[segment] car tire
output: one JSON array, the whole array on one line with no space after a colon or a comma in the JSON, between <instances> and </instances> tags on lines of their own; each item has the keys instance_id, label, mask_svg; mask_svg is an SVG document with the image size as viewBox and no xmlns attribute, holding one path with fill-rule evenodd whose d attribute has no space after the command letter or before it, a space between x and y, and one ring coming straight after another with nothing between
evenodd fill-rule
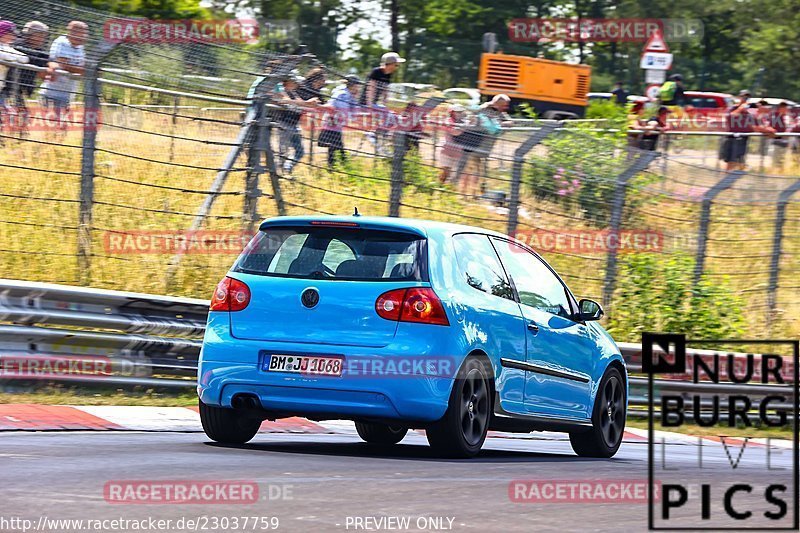
<instances>
[{"instance_id":1,"label":"car tire","mask_svg":"<svg viewBox=\"0 0 800 533\"><path fill-rule=\"evenodd\" d=\"M358 435L367 443L383 445L391 445L399 443L407 434L408 428L400 426L395 426L377 423L360 422L356 421L355 425Z\"/></svg>"},{"instance_id":2,"label":"car tire","mask_svg":"<svg viewBox=\"0 0 800 533\"><path fill-rule=\"evenodd\" d=\"M199 412L202 426L207 436L214 441L227 444L243 444L251 440L259 430L262 420L247 413L230 408L223 408L208 405L199 401Z\"/></svg>"},{"instance_id":3,"label":"car tire","mask_svg":"<svg viewBox=\"0 0 800 533\"><path fill-rule=\"evenodd\" d=\"M612 366L606 372L602 379L596 396L592 419L592 428L570 433L570 442L575 453L582 457L609 458L615 455L621 444L625 426L627 401L625 382L620 371Z\"/></svg>"},{"instance_id":4,"label":"car tire","mask_svg":"<svg viewBox=\"0 0 800 533\"><path fill-rule=\"evenodd\" d=\"M491 415L492 398L488 372L485 365L480 359L472 357L466 360L454 382L446 413L440 420L426 428L426 434L429 444L439 455L457 458L470 458L478 454L486 438Z\"/></svg>"}]
</instances>

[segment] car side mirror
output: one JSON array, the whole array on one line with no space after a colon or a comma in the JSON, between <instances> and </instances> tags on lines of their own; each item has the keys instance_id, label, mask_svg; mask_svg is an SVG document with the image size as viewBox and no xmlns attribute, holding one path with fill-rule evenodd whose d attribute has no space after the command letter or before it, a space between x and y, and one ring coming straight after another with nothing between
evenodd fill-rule
<instances>
[{"instance_id":1,"label":"car side mirror","mask_svg":"<svg viewBox=\"0 0 800 533\"><path fill-rule=\"evenodd\" d=\"M578 319L581 321L594 321L598 320L604 316L603 308L595 301L588 299L581 299L579 302L579 314Z\"/></svg>"}]
</instances>

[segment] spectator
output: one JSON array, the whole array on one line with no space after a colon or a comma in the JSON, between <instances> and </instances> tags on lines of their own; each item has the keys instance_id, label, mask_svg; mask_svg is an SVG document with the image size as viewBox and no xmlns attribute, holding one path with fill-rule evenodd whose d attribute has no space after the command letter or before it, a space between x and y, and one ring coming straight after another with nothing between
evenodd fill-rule
<instances>
[{"instance_id":1,"label":"spectator","mask_svg":"<svg viewBox=\"0 0 800 533\"><path fill-rule=\"evenodd\" d=\"M408 103L404 110L396 117L398 124L398 128L405 132L406 150L419 149L420 140L427 135L424 133L425 121L429 111L412 101Z\"/></svg>"},{"instance_id":2,"label":"spectator","mask_svg":"<svg viewBox=\"0 0 800 533\"><path fill-rule=\"evenodd\" d=\"M4 99L7 103L16 107L18 115L23 116L23 125L27 116L27 108L25 100L33 94L37 77L44 77L44 73L22 68L12 68L6 75L7 80L16 80L16 87L11 83L7 83L0 93L0 98ZM44 48L49 30L48 26L38 21L32 21L25 24L21 37L13 47L27 57L29 63L38 67L47 67L49 55Z\"/></svg>"},{"instance_id":3,"label":"spectator","mask_svg":"<svg viewBox=\"0 0 800 533\"><path fill-rule=\"evenodd\" d=\"M662 106L677 106L681 107L685 106L685 100L684 87L682 77L680 74L674 74L669 77L669 79L661 86L659 96Z\"/></svg>"},{"instance_id":4,"label":"spectator","mask_svg":"<svg viewBox=\"0 0 800 533\"><path fill-rule=\"evenodd\" d=\"M513 122L507 112L510 105L510 96L503 94L497 94L488 102L482 104L476 114L475 119L466 132L458 136L458 141L464 153L468 154L474 164L479 164L482 158L487 157L497 136L501 133L503 127L511 126ZM476 174L466 173L462 184L462 191L466 194L474 194L478 178Z\"/></svg>"},{"instance_id":5,"label":"spectator","mask_svg":"<svg viewBox=\"0 0 800 533\"><path fill-rule=\"evenodd\" d=\"M610 93L614 96L614 100L617 105L623 105L623 106L627 104L627 99L629 94L624 88L624 82L618 81L615 85L615 89Z\"/></svg>"},{"instance_id":6,"label":"spectator","mask_svg":"<svg viewBox=\"0 0 800 533\"><path fill-rule=\"evenodd\" d=\"M300 125L301 111L298 106L304 103L297 93L302 79L292 73L285 77L283 82L276 89L274 102L285 107L274 114L280 128L279 153L283 160L283 170L285 174L290 175L296 165L304 155ZM288 157L289 148L294 149L294 158Z\"/></svg>"},{"instance_id":7,"label":"spectator","mask_svg":"<svg viewBox=\"0 0 800 533\"><path fill-rule=\"evenodd\" d=\"M85 58L84 45L88 37L88 26L83 21L72 21L67 26L67 34L54 39L50 49L48 69L41 91L44 107L53 107L60 121L68 110L73 95L76 91L77 81L70 76L56 72L60 70L79 76L84 74Z\"/></svg>"},{"instance_id":8,"label":"spectator","mask_svg":"<svg viewBox=\"0 0 800 533\"><path fill-rule=\"evenodd\" d=\"M720 157L726 164L726 171L744 170L747 151L748 135L741 135L754 131L754 119L747 102L751 95L746 89L739 92L738 101L726 111L726 117L728 124L728 130L731 134L724 139L720 150Z\"/></svg>"},{"instance_id":9,"label":"spectator","mask_svg":"<svg viewBox=\"0 0 800 533\"><path fill-rule=\"evenodd\" d=\"M321 91L326 82L326 76L323 68L317 67L307 73L305 79L297 90L297 96L306 102L324 104L326 100Z\"/></svg>"},{"instance_id":10,"label":"spectator","mask_svg":"<svg viewBox=\"0 0 800 533\"><path fill-rule=\"evenodd\" d=\"M785 133L791 130L793 126L792 119L790 115L788 102L782 100L769 115L769 125L774 129L775 133ZM778 136L772 140L773 147L772 162L773 166L777 168L783 167L786 152L789 147L789 143L790 137L782 137Z\"/></svg>"},{"instance_id":11,"label":"spectator","mask_svg":"<svg viewBox=\"0 0 800 533\"><path fill-rule=\"evenodd\" d=\"M668 127L667 120L671 110L665 106L660 106L656 115L645 122L642 126L643 133L639 142L639 148L643 150L655 151L661 134L666 131Z\"/></svg>"},{"instance_id":12,"label":"spectator","mask_svg":"<svg viewBox=\"0 0 800 533\"><path fill-rule=\"evenodd\" d=\"M14 23L4 20L0 22L0 59L6 62L24 64L28 62L28 57L23 53L12 46L15 40L16 27ZM8 65L0 64L0 91L4 91L6 86L11 82L6 78L11 70ZM5 93L0 93L0 107L5 106Z\"/></svg>"},{"instance_id":13,"label":"spectator","mask_svg":"<svg viewBox=\"0 0 800 533\"><path fill-rule=\"evenodd\" d=\"M330 107L334 110L333 115L327 122L320 136L319 142L320 146L328 147L328 167L332 169L338 152L342 162L346 161L342 132L344 125L350 121L352 114L356 112L359 106L357 96L363 82L356 76L347 76L345 85L337 87L331 95Z\"/></svg>"},{"instance_id":14,"label":"spectator","mask_svg":"<svg viewBox=\"0 0 800 533\"><path fill-rule=\"evenodd\" d=\"M360 99L360 104L366 108L377 108L374 118L375 132L367 134L367 138L375 147L376 153L383 155L388 155L388 151L383 145L388 132L388 123L390 116L385 110L392 76L396 71L400 64L404 63L405 59L395 52L387 52L381 56L380 66L373 69L367 77Z\"/></svg>"},{"instance_id":15,"label":"spectator","mask_svg":"<svg viewBox=\"0 0 800 533\"><path fill-rule=\"evenodd\" d=\"M510 106L510 97L504 94L497 94L488 102L481 105L478 112L478 117L482 116L488 118L494 125L487 125L487 129L490 133L495 134L499 133L502 127L508 127L513 125L513 121L507 112Z\"/></svg>"},{"instance_id":16,"label":"spectator","mask_svg":"<svg viewBox=\"0 0 800 533\"><path fill-rule=\"evenodd\" d=\"M627 134L628 146L632 148L638 148L642 137L642 132L631 130L640 130L642 126L641 120L645 109L644 101L636 101L631 107L627 116L627 124L628 132ZM633 154L629 151L628 155L630 158Z\"/></svg>"},{"instance_id":17,"label":"spectator","mask_svg":"<svg viewBox=\"0 0 800 533\"><path fill-rule=\"evenodd\" d=\"M463 148L466 142L459 142L458 137L464 134L465 129L468 125L466 108L458 104L450 105L448 116L444 127L445 133L445 142L441 151L441 169L439 177L441 183L446 183L449 179L452 172L456 169L459 162L464 153Z\"/></svg>"},{"instance_id":18,"label":"spectator","mask_svg":"<svg viewBox=\"0 0 800 533\"><path fill-rule=\"evenodd\" d=\"M382 55L381 59L380 66L372 70L368 76L361 95L360 102L363 106L386 105L388 94L388 87L391 82L391 77L401 63L407 61L395 52L389 52Z\"/></svg>"}]
</instances>

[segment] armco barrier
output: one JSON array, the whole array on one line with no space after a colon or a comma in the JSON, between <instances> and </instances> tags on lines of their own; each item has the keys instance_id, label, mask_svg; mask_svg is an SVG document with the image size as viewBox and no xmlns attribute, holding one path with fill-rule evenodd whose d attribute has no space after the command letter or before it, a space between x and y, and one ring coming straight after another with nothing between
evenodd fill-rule
<instances>
[{"instance_id":1,"label":"armco barrier","mask_svg":"<svg viewBox=\"0 0 800 533\"><path fill-rule=\"evenodd\" d=\"M40 379L113 385L137 385L171 387L194 387L198 357L208 311L208 300L166 297L152 295L0 279L0 323L0 357L3 364L0 377L8 381ZM96 372L78 367L62 369L53 366L52 361L94 357L108 358L112 372Z\"/></svg>"},{"instance_id":2,"label":"armco barrier","mask_svg":"<svg viewBox=\"0 0 800 533\"><path fill-rule=\"evenodd\" d=\"M198 360L209 304L207 300L173 297L0 279L0 380L0 384L34 380L73 382L88 385L179 387L194 387ZM655 390L672 390L724 395L746 393L758 404L757 398L776 392L774 385L717 385L709 383L693 384L688 375L655 381ZM630 405L636 406L646 405L647 378L635 376L641 372L641 344L618 343L630 373ZM728 353L707 350L687 349L687 356L707 358ZM75 367L62 372L52 362L76 361ZM785 376L791 378L793 369L785 367ZM745 354L734 354L735 359L744 361Z\"/></svg>"}]
</instances>

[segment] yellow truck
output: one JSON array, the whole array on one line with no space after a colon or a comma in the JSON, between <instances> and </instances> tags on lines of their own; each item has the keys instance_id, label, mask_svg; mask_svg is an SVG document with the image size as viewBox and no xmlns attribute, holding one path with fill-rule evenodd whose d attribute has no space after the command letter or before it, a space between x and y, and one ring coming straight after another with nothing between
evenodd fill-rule
<instances>
[{"instance_id":1,"label":"yellow truck","mask_svg":"<svg viewBox=\"0 0 800 533\"><path fill-rule=\"evenodd\" d=\"M573 64L524 56L510 55L499 53L483 53L481 57L478 81L478 88L482 95L489 97L502 93L508 95L512 100L512 109L523 103L529 103L534 109L539 117L551 119L580 118L584 116L591 79L591 67L587 65Z\"/></svg>"}]
</instances>

